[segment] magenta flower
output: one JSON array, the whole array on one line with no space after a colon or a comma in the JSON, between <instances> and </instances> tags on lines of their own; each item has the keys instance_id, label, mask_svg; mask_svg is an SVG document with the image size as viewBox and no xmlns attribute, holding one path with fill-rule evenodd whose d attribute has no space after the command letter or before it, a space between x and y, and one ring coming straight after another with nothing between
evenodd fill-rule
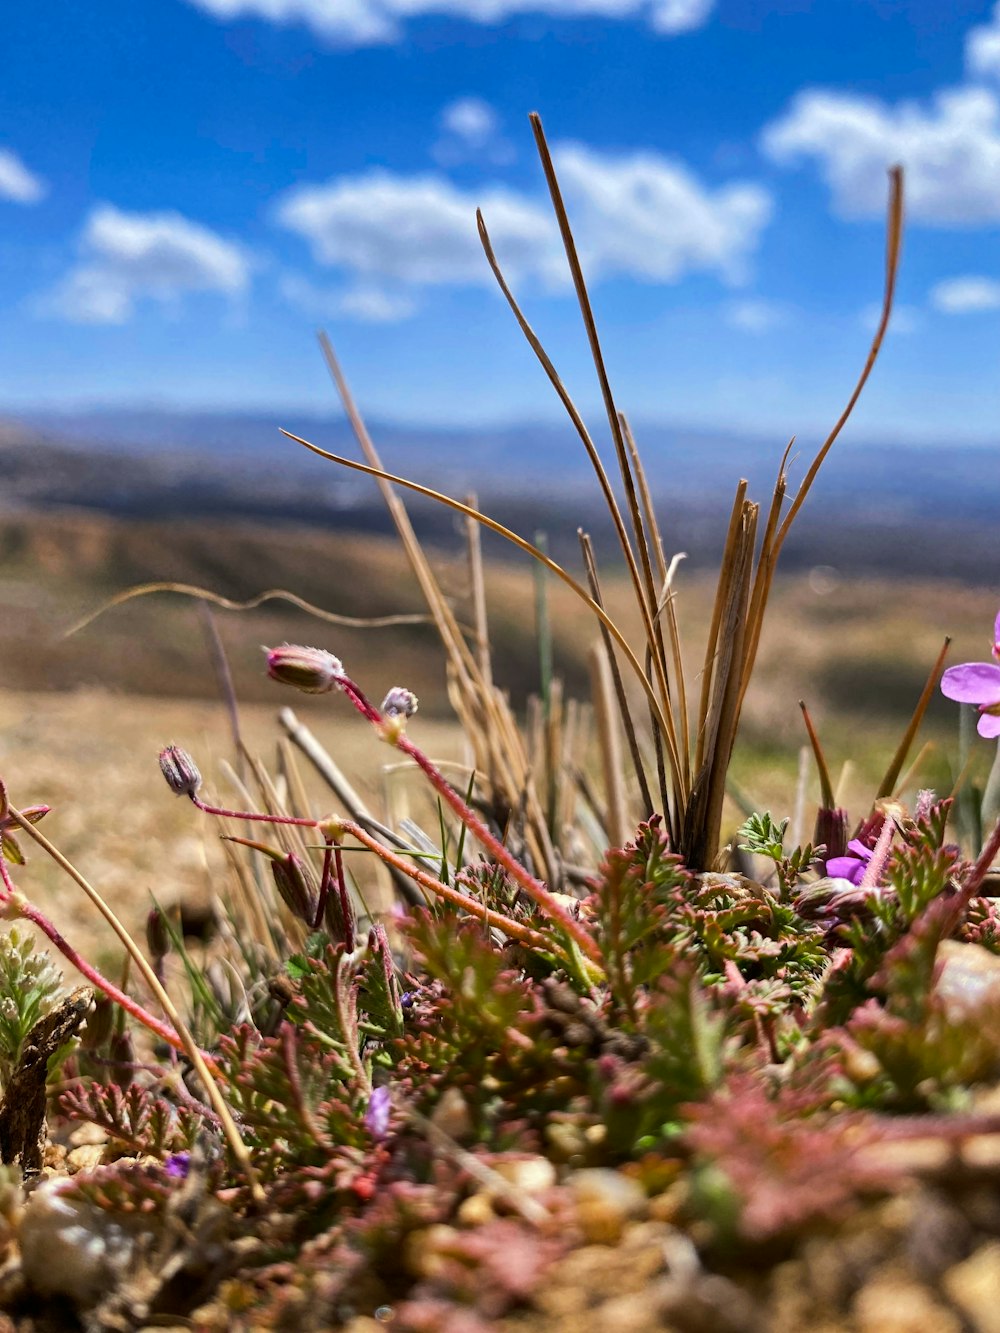
<instances>
[{"instance_id":1,"label":"magenta flower","mask_svg":"<svg viewBox=\"0 0 1000 1333\"><path fill-rule=\"evenodd\" d=\"M998 612L995 624L992 654L996 663L966 663L948 669L942 677L941 686L942 693L948 698L959 702L977 705L980 715L977 728L980 735L987 738L1000 738L1000 664L1000 616Z\"/></svg>"},{"instance_id":2,"label":"magenta flower","mask_svg":"<svg viewBox=\"0 0 1000 1333\"><path fill-rule=\"evenodd\" d=\"M830 858L826 863L826 873L829 877L848 879L852 884L859 885L862 879L873 854L872 849L868 848L858 838L848 842L848 850L852 855Z\"/></svg>"}]
</instances>

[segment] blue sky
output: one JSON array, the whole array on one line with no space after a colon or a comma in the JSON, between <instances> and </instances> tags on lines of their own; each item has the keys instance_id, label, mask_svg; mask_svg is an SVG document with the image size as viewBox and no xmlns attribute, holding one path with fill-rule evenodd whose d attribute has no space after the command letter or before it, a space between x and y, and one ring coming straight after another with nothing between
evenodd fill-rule
<instances>
[{"instance_id":1,"label":"blue sky","mask_svg":"<svg viewBox=\"0 0 1000 1333\"><path fill-rule=\"evenodd\" d=\"M599 402L526 117L541 112L568 199L620 403L636 418L784 435L818 430L835 417L863 359L882 280L885 166L901 160L908 170L909 208L897 321L853 431L874 438L996 441L1000 401L1000 6L964 0L300 0L50 0L44 5L4 5L0 33L0 412L100 403L260 409L313 410L332 402L312 332L327 327L360 399L372 417L451 424L554 417L560 410L494 285L477 243L473 209L481 204L502 264L571 389L587 411Z\"/></svg>"}]
</instances>

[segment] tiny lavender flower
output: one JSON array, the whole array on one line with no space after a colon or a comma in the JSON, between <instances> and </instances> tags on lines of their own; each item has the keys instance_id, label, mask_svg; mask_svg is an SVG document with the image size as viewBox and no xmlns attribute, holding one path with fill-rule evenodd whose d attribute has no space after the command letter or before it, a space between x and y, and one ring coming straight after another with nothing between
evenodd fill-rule
<instances>
[{"instance_id":1,"label":"tiny lavender flower","mask_svg":"<svg viewBox=\"0 0 1000 1333\"><path fill-rule=\"evenodd\" d=\"M855 838L848 843L848 851L853 854L847 856L830 858L826 863L826 874L831 877L845 879L856 885L860 883L873 854L871 849Z\"/></svg>"},{"instance_id":2,"label":"tiny lavender flower","mask_svg":"<svg viewBox=\"0 0 1000 1333\"><path fill-rule=\"evenodd\" d=\"M288 684L306 693L322 693L341 687L345 678L344 668L340 660L328 651L316 648L285 644L278 647L264 650L267 654L267 669L270 677L281 683Z\"/></svg>"},{"instance_id":3,"label":"tiny lavender flower","mask_svg":"<svg viewBox=\"0 0 1000 1333\"><path fill-rule=\"evenodd\" d=\"M388 1086L380 1086L372 1090L364 1120L365 1124L374 1139L384 1138L388 1131L389 1117L391 1105L391 1094Z\"/></svg>"},{"instance_id":4,"label":"tiny lavender flower","mask_svg":"<svg viewBox=\"0 0 1000 1333\"><path fill-rule=\"evenodd\" d=\"M1000 665L992 663L966 663L947 669L941 679L941 690L946 697L959 702L973 704L978 707L980 715L977 728L980 735L987 738L1000 738ZM1000 613L997 614L994 631L993 657L1000 663Z\"/></svg>"}]
</instances>

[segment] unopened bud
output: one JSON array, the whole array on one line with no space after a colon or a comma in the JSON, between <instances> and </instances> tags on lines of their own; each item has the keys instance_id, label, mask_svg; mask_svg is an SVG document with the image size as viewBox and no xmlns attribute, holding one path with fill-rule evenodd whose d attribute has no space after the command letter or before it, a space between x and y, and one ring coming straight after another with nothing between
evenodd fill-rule
<instances>
[{"instance_id":1,"label":"unopened bud","mask_svg":"<svg viewBox=\"0 0 1000 1333\"><path fill-rule=\"evenodd\" d=\"M322 693L341 687L346 675L341 661L328 651L316 648L286 644L275 648L266 649L268 675L278 682L292 686L306 693Z\"/></svg>"},{"instance_id":2,"label":"unopened bud","mask_svg":"<svg viewBox=\"0 0 1000 1333\"><path fill-rule=\"evenodd\" d=\"M318 906L318 891L308 865L293 853L289 853L283 860L271 860L271 869L277 891L285 904L295 917L312 926Z\"/></svg>"},{"instance_id":3,"label":"unopened bud","mask_svg":"<svg viewBox=\"0 0 1000 1333\"><path fill-rule=\"evenodd\" d=\"M833 809L821 806L817 812L813 843L815 847L825 847L823 855L824 864L828 860L845 856L847 850L849 818L846 811L840 807Z\"/></svg>"},{"instance_id":4,"label":"unopened bud","mask_svg":"<svg viewBox=\"0 0 1000 1333\"><path fill-rule=\"evenodd\" d=\"M159 756L159 761L162 773L170 789L178 796L185 795L194 798L201 784L201 775L193 759L188 752L180 747L171 745L162 750Z\"/></svg>"},{"instance_id":5,"label":"unopened bud","mask_svg":"<svg viewBox=\"0 0 1000 1333\"><path fill-rule=\"evenodd\" d=\"M418 706L417 696L411 691L403 687L395 686L389 690L382 703L380 711L388 718L409 718L417 712Z\"/></svg>"},{"instance_id":6,"label":"unopened bud","mask_svg":"<svg viewBox=\"0 0 1000 1333\"><path fill-rule=\"evenodd\" d=\"M146 940L150 955L157 962L162 961L170 951L171 943L163 912L158 908L153 908L148 914L146 924Z\"/></svg>"},{"instance_id":7,"label":"unopened bud","mask_svg":"<svg viewBox=\"0 0 1000 1333\"><path fill-rule=\"evenodd\" d=\"M101 1049L111 1036L117 1006L104 994L96 994L93 1006L87 1020L82 1036L82 1044L87 1049L94 1050Z\"/></svg>"}]
</instances>

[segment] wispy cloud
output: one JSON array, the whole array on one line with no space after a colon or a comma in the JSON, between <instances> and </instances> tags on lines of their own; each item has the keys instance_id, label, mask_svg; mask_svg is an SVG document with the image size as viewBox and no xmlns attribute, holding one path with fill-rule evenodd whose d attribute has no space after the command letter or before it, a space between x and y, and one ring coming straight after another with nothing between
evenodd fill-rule
<instances>
[{"instance_id":1,"label":"wispy cloud","mask_svg":"<svg viewBox=\"0 0 1000 1333\"><path fill-rule=\"evenodd\" d=\"M930 294L930 303L936 309L947 314L961 314L1000 310L1000 281L983 276L967 275L942 281L933 287Z\"/></svg>"},{"instance_id":2,"label":"wispy cloud","mask_svg":"<svg viewBox=\"0 0 1000 1333\"><path fill-rule=\"evenodd\" d=\"M885 170L896 162L906 167L908 217L914 221L937 226L975 226L1000 222L1000 99L986 88L962 88L938 93L929 105L907 102L892 106L876 99L819 90L800 91L784 116L765 129L761 146L772 159L786 165L812 158L832 193L835 210L845 218L879 217L884 210L887 192Z\"/></svg>"},{"instance_id":3,"label":"wispy cloud","mask_svg":"<svg viewBox=\"0 0 1000 1333\"><path fill-rule=\"evenodd\" d=\"M20 157L12 150L0 148L0 199L5 199L19 204L30 205L39 202L47 192L47 186L41 178L29 170Z\"/></svg>"},{"instance_id":4,"label":"wispy cloud","mask_svg":"<svg viewBox=\"0 0 1000 1333\"><path fill-rule=\"evenodd\" d=\"M416 313L417 303L413 297L403 292L389 292L375 285L360 285L348 288L316 284L298 274L286 274L279 283L279 290L286 301L316 321L347 318L366 323L384 324L401 322Z\"/></svg>"},{"instance_id":5,"label":"wispy cloud","mask_svg":"<svg viewBox=\"0 0 1000 1333\"><path fill-rule=\"evenodd\" d=\"M127 213L105 203L94 208L87 221L80 240L81 261L38 304L40 311L79 323L122 324L132 316L137 302L146 298L172 307L187 293L212 292L235 298L246 290L249 282L250 262L241 248L176 212Z\"/></svg>"},{"instance_id":6,"label":"wispy cloud","mask_svg":"<svg viewBox=\"0 0 1000 1333\"><path fill-rule=\"evenodd\" d=\"M341 177L322 184L299 186L278 202L276 220L308 242L315 260L365 284L411 287L492 284L476 230L475 207L481 206L496 252L511 279L531 279L550 290L566 287L567 275L559 237L547 201L494 183L476 192L461 190L442 175L402 176L375 169L362 175ZM742 280L772 212L769 194L753 182L708 188L684 164L650 153L615 156L596 153L582 145L564 144L553 152L573 220L579 250L591 281L621 276L652 285L676 282L690 272L708 272L731 284Z\"/></svg>"},{"instance_id":7,"label":"wispy cloud","mask_svg":"<svg viewBox=\"0 0 1000 1333\"><path fill-rule=\"evenodd\" d=\"M695 30L707 23L717 0L187 0L220 20L255 18L279 24L307 26L329 42L347 45L371 45L401 40L407 19L428 15L443 15L485 25L495 25L517 15L531 13L561 18L600 17L610 19L635 19L646 22L653 30L669 37Z\"/></svg>"},{"instance_id":8,"label":"wispy cloud","mask_svg":"<svg viewBox=\"0 0 1000 1333\"><path fill-rule=\"evenodd\" d=\"M780 303L756 298L731 303L725 308L726 322L732 327L740 331L755 335L762 335L784 326L790 321L791 313L787 306Z\"/></svg>"},{"instance_id":9,"label":"wispy cloud","mask_svg":"<svg viewBox=\"0 0 1000 1333\"><path fill-rule=\"evenodd\" d=\"M472 160L480 164L501 165L511 162L515 155L513 147L500 131L500 118L494 107L481 98L469 96L454 100L444 108L439 119L441 133L432 150L433 156L444 167Z\"/></svg>"},{"instance_id":10,"label":"wispy cloud","mask_svg":"<svg viewBox=\"0 0 1000 1333\"><path fill-rule=\"evenodd\" d=\"M966 67L972 76L1000 77L1000 2L994 8L991 23L972 28L966 37Z\"/></svg>"}]
</instances>

